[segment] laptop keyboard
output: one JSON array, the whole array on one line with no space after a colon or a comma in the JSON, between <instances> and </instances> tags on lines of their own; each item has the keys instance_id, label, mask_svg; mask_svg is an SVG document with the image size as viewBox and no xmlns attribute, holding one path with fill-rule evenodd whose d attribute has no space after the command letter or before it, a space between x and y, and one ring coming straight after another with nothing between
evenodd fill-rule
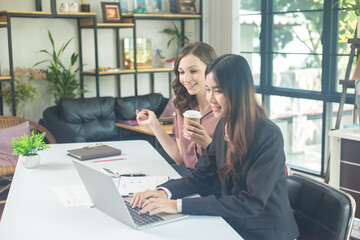
<instances>
[{"instance_id":1,"label":"laptop keyboard","mask_svg":"<svg viewBox=\"0 0 360 240\"><path fill-rule=\"evenodd\" d=\"M129 202L128 201L124 201L135 223L136 224L140 226L164 220L163 218L157 215L150 216L149 213L147 213L140 215L138 213L141 209L137 207L133 208L131 206Z\"/></svg>"}]
</instances>

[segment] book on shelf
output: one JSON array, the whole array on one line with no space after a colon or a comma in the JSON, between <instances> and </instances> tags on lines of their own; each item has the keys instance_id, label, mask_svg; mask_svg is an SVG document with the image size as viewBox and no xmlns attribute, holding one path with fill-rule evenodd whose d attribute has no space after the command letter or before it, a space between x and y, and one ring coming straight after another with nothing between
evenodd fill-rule
<instances>
[{"instance_id":1,"label":"book on shelf","mask_svg":"<svg viewBox=\"0 0 360 240\"><path fill-rule=\"evenodd\" d=\"M148 68L152 68L152 57L151 44L151 40L146 38L137 38L136 41L136 49L137 55L136 53L137 67L139 69ZM134 69L134 49L133 42L134 44L133 38L125 38L123 39L124 59L124 67L127 69Z\"/></svg>"}]
</instances>

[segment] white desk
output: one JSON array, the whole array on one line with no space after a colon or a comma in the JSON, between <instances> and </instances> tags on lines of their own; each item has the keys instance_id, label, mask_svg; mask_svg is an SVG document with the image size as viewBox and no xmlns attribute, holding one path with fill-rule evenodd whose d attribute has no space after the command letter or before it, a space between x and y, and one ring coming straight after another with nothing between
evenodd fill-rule
<instances>
[{"instance_id":1,"label":"white desk","mask_svg":"<svg viewBox=\"0 0 360 240\"><path fill-rule=\"evenodd\" d=\"M330 156L330 179L329 184L339 188L353 196L357 204L355 216L358 218L360 217L360 160L360 130L359 126L354 128L342 129L329 132L330 140L330 147L331 151Z\"/></svg>"},{"instance_id":2,"label":"white desk","mask_svg":"<svg viewBox=\"0 0 360 240\"><path fill-rule=\"evenodd\" d=\"M41 152L41 162L37 169L26 169L19 163L16 170L8 198L0 224L0 240L19 240L34 239L38 240L75 239L79 240L84 239L90 240L109 239L139 239L143 240L176 239L242 239L221 217L191 216L185 219L141 230L135 230L96 209L83 206L65 208L52 191L52 187L69 186L82 183L71 161L71 157L66 155L66 150L82 147L86 144L62 144L50 145L51 149ZM95 168L107 167L112 168L133 167L141 171L154 175L168 175L173 178L179 177L175 170L158 154L150 144L144 141L122 141L109 143L113 146L122 149L125 160L97 163L85 162Z\"/></svg>"}]
</instances>

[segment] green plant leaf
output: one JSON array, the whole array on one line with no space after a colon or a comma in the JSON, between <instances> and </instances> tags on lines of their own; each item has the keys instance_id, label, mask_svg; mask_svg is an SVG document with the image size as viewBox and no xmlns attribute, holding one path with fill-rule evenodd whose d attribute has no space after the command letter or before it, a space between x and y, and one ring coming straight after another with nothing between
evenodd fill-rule
<instances>
[{"instance_id":1,"label":"green plant leaf","mask_svg":"<svg viewBox=\"0 0 360 240\"><path fill-rule=\"evenodd\" d=\"M45 150L50 148L43 140L45 136L46 133L40 133L36 134L32 132L30 137L28 137L25 133L24 136L20 137L13 138L12 143L14 150L13 155L19 155L17 156L24 155L24 156L35 155L39 151Z\"/></svg>"},{"instance_id":2,"label":"green plant leaf","mask_svg":"<svg viewBox=\"0 0 360 240\"><path fill-rule=\"evenodd\" d=\"M49 91L54 97L56 104L62 98L74 98L77 94L86 92L86 90L80 88L80 83L76 78L76 74L82 69L83 65L75 68L77 62L80 54L74 53L73 52L70 58L70 64L67 68L63 63L61 58L63 54L66 50L70 43L74 38L70 39L61 45L60 49L57 51L55 48L54 40L49 30L48 32L49 38L52 46L51 50L52 54L47 50L40 50L39 52L50 56L50 59L44 60L37 63L34 65L38 65L47 62L48 66L42 70L46 75L46 80L49 85Z\"/></svg>"},{"instance_id":3,"label":"green plant leaf","mask_svg":"<svg viewBox=\"0 0 360 240\"><path fill-rule=\"evenodd\" d=\"M55 47L53 38L51 33L48 29L48 36L50 40L51 44L54 50Z\"/></svg>"},{"instance_id":4,"label":"green plant leaf","mask_svg":"<svg viewBox=\"0 0 360 240\"><path fill-rule=\"evenodd\" d=\"M172 36L171 37L167 44L167 47L168 49L173 41L175 43L177 48L183 47L181 46L187 44L190 42L190 41L188 37L182 32L180 32L177 26L173 23L173 28L166 28L159 32Z\"/></svg>"}]
</instances>

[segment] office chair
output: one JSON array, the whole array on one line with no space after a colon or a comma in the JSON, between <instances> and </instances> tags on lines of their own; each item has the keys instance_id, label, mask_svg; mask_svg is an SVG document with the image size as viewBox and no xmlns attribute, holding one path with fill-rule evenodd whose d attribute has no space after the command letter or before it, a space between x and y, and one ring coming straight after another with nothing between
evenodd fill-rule
<instances>
[{"instance_id":1,"label":"office chair","mask_svg":"<svg viewBox=\"0 0 360 240\"><path fill-rule=\"evenodd\" d=\"M39 132L41 133L46 132L45 138L49 144L56 144L56 141L52 134L45 128L39 124L34 122L33 121L18 117L12 116L0 116L0 129L15 126L24 122L29 121L30 128L30 132L35 131L35 132ZM16 165L11 165L7 166L0 166L0 181L2 182L6 182L5 186L3 183L0 186L0 195L5 191L10 188L11 183L12 179L15 169ZM7 200L1 200L0 198L0 204L5 204Z\"/></svg>"},{"instance_id":2,"label":"office chair","mask_svg":"<svg viewBox=\"0 0 360 240\"><path fill-rule=\"evenodd\" d=\"M295 174L287 176L287 182L288 194L292 210L300 232L299 240L345 240L349 239L352 227L356 207L355 202L352 196L340 190L334 188L329 185L306 177L298 174Z\"/></svg>"}]
</instances>

